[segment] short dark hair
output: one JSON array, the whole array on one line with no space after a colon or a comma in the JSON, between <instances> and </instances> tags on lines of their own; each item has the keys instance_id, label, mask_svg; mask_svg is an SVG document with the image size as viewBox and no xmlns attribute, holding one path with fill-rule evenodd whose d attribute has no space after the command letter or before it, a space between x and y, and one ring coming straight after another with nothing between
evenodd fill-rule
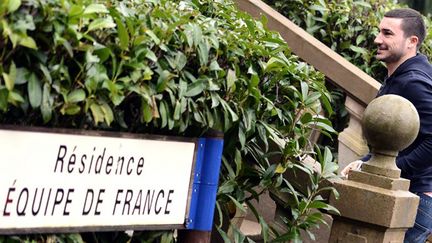
<instances>
[{"instance_id":1,"label":"short dark hair","mask_svg":"<svg viewBox=\"0 0 432 243\"><path fill-rule=\"evenodd\" d=\"M401 27L404 32L405 37L414 36L418 37L419 41L417 45L417 49L419 49L425 38L426 32L426 28L425 23L421 14L417 11L413 9L409 8L402 8L398 9L394 9L384 14L384 17L394 18L398 18L402 19L402 23Z\"/></svg>"}]
</instances>

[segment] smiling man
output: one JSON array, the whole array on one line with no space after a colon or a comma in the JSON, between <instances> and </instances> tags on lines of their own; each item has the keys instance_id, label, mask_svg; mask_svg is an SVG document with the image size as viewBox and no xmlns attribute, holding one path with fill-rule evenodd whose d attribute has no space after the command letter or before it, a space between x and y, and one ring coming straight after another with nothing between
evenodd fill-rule
<instances>
[{"instance_id":1,"label":"smiling man","mask_svg":"<svg viewBox=\"0 0 432 243\"><path fill-rule=\"evenodd\" d=\"M410 191L420 196L420 203L414 227L407 231L404 242L425 242L427 238L432 232L432 67L425 56L418 52L426 34L425 25L421 15L413 9L395 9L386 13L379 26L379 33L375 39L377 50L376 58L385 63L388 73L384 83L378 92L378 96L389 94L399 95L411 101L418 111L420 118L420 131L414 142L408 147L400 152L396 159L397 166L401 169L401 177L411 180ZM342 175L347 175L350 170L359 168L363 161L354 161L341 171ZM362 160L367 161L371 156L366 156Z\"/></svg>"}]
</instances>

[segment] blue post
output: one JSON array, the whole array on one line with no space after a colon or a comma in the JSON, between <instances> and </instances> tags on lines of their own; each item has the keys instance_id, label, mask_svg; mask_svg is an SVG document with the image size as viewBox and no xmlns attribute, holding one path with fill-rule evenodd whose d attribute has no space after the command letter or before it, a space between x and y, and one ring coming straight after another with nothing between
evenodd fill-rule
<instances>
[{"instance_id":1,"label":"blue post","mask_svg":"<svg viewBox=\"0 0 432 243\"><path fill-rule=\"evenodd\" d=\"M186 223L186 228L190 230L208 231L212 231L214 211L216 200L216 195L218 187L219 174L222 156L223 146L223 138L215 138L200 138L198 142L197 158L195 166L193 187L188 220Z\"/></svg>"}]
</instances>

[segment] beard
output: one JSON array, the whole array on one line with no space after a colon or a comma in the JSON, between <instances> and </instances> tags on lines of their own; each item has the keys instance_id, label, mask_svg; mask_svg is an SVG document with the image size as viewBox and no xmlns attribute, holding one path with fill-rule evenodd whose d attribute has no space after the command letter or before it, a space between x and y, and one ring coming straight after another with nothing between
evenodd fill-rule
<instances>
[{"instance_id":1,"label":"beard","mask_svg":"<svg viewBox=\"0 0 432 243\"><path fill-rule=\"evenodd\" d=\"M404 53L398 50L392 49L394 50L389 50L389 48L387 46L383 45L379 45L378 47L378 51L377 53L376 56L377 59L384 62L385 63L395 63L399 61L403 57ZM382 52L380 53L378 53L378 52Z\"/></svg>"}]
</instances>

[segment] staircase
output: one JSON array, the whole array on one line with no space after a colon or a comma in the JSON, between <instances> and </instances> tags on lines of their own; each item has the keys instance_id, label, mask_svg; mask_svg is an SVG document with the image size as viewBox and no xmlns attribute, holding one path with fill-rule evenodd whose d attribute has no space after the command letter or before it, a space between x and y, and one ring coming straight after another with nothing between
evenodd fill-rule
<instances>
[{"instance_id":1,"label":"staircase","mask_svg":"<svg viewBox=\"0 0 432 243\"><path fill-rule=\"evenodd\" d=\"M381 84L309 34L282 15L260 0L235 0L239 9L248 13L258 19L263 15L268 19L267 27L271 30L279 32L288 45L295 54L324 74L335 85L343 90L347 95L345 104L346 108L350 115L349 125L338 137L339 142L338 155L340 168L344 168L348 163L359 158L368 152L368 148L363 138L360 123L362 116L367 104L374 98ZM274 215L274 226L277 227L279 211L271 198L267 195L260 199L260 204L256 206L265 215L269 216ZM241 225L241 231L247 235L252 237L258 243L261 226L251 217L247 216ZM305 235L303 239L304 242L328 242L332 219L330 215L326 219L330 226L322 225L315 232L316 240L311 239Z\"/></svg>"}]
</instances>

